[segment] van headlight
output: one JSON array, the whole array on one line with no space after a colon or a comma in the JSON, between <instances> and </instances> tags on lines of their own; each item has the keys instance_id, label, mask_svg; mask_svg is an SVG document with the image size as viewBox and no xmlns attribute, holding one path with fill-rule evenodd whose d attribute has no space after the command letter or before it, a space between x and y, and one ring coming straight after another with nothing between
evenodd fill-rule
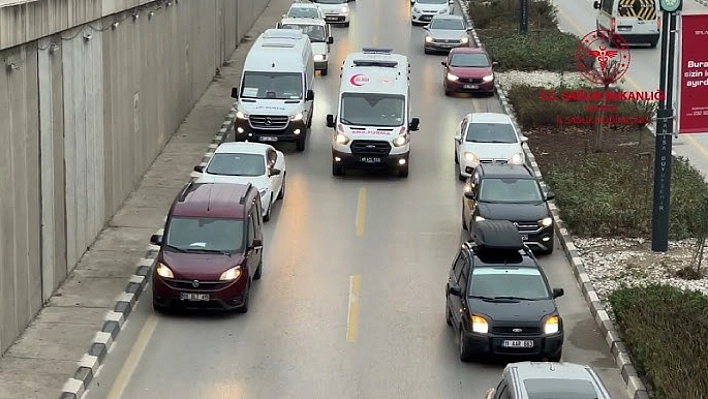
<instances>
[{"instance_id":1,"label":"van headlight","mask_svg":"<svg viewBox=\"0 0 708 399\"><path fill-rule=\"evenodd\" d=\"M550 217L546 217L538 221L538 224L543 227L548 227L552 225L553 221L554 220Z\"/></svg>"},{"instance_id":2,"label":"van headlight","mask_svg":"<svg viewBox=\"0 0 708 399\"><path fill-rule=\"evenodd\" d=\"M560 329L559 326L559 317L557 316L551 316L546 319L546 321L544 325L544 333L548 335L554 334L558 333Z\"/></svg>"},{"instance_id":3,"label":"van headlight","mask_svg":"<svg viewBox=\"0 0 708 399\"><path fill-rule=\"evenodd\" d=\"M316 62L320 62L325 60L325 55L321 55L319 54L314 56L314 61Z\"/></svg>"},{"instance_id":4,"label":"van headlight","mask_svg":"<svg viewBox=\"0 0 708 399\"><path fill-rule=\"evenodd\" d=\"M463 44L465 44L469 42L469 38L465 37L464 37L460 39L460 43Z\"/></svg>"},{"instance_id":5,"label":"van headlight","mask_svg":"<svg viewBox=\"0 0 708 399\"><path fill-rule=\"evenodd\" d=\"M224 281L231 281L235 280L239 278L241 274L241 270L240 266L236 266L236 267L231 268L222 273L220 277L219 276L219 280Z\"/></svg>"},{"instance_id":6,"label":"van headlight","mask_svg":"<svg viewBox=\"0 0 708 399\"><path fill-rule=\"evenodd\" d=\"M483 82L490 82L494 80L494 75L492 74L485 76L482 78Z\"/></svg>"},{"instance_id":7,"label":"van headlight","mask_svg":"<svg viewBox=\"0 0 708 399\"><path fill-rule=\"evenodd\" d=\"M341 13L347 14L349 11L348 7L342 7L341 9Z\"/></svg>"},{"instance_id":8,"label":"van headlight","mask_svg":"<svg viewBox=\"0 0 708 399\"><path fill-rule=\"evenodd\" d=\"M302 113L298 113L294 115L292 115L290 116L290 120L293 121L298 121L303 119L303 115Z\"/></svg>"},{"instance_id":9,"label":"van headlight","mask_svg":"<svg viewBox=\"0 0 708 399\"><path fill-rule=\"evenodd\" d=\"M335 142L340 145L346 145L348 144L350 140L346 135L339 133L338 133L335 138Z\"/></svg>"},{"instance_id":10,"label":"van headlight","mask_svg":"<svg viewBox=\"0 0 708 399\"><path fill-rule=\"evenodd\" d=\"M245 113L241 111L237 111L236 116L239 119L248 119L248 114Z\"/></svg>"},{"instance_id":11,"label":"van headlight","mask_svg":"<svg viewBox=\"0 0 708 399\"><path fill-rule=\"evenodd\" d=\"M486 219L480 216L476 216L475 219L476 222L483 221Z\"/></svg>"},{"instance_id":12,"label":"van headlight","mask_svg":"<svg viewBox=\"0 0 708 399\"><path fill-rule=\"evenodd\" d=\"M407 134L404 134L400 135L393 140L393 145L396 147L401 147L407 144L408 142L408 136Z\"/></svg>"},{"instance_id":13,"label":"van headlight","mask_svg":"<svg viewBox=\"0 0 708 399\"><path fill-rule=\"evenodd\" d=\"M425 41L429 43L433 42L433 38L430 36L426 36L425 39Z\"/></svg>"},{"instance_id":14,"label":"van headlight","mask_svg":"<svg viewBox=\"0 0 708 399\"><path fill-rule=\"evenodd\" d=\"M524 158L523 153L514 153L508 160L508 164L517 165L523 164L524 162Z\"/></svg>"},{"instance_id":15,"label":"van headlight","mask_svg":"<svg viewBox=\"0 0 708 399\"><path fill-rule=\"evenodd\" d=\"M482 334L487 334L489 330L489 327L487 322L485 318L481 316L477 315L471 315L472 328L472 332Z\"/></svg>"},{"instance_id":16,"label":"van headlight","mask_svg":"<svg viewBox=\"0 0 708 399\"><path fill-rule=\"evenodd\" d=\"M478 157L473 153L471 152L465 152L464 154L463 152L463 157L466 161L474 163L478 163L479 161Z\"/></svg>"},{"instance_id":17,"label":"van headlight","mask_svg":"<svg viewBox=\"0 0 708 399\"><path fill-rule=\"evenodd\" d=\"M447 73L447 80L454 81L455 81L459 80L459 77L450 73Z\"/></svg>"},{"instance_id":18,"label":"van headlight","mask_svg":"<svg viewBox=\"0 0 708 399\"><path fill-rule=\"evenodd\" d=\"M170 279L174 278L174 275L171 269L163 263L158 263L156 270L156 273L160 276L164 278L170 278Z\"/></svg>"}]
</instances>

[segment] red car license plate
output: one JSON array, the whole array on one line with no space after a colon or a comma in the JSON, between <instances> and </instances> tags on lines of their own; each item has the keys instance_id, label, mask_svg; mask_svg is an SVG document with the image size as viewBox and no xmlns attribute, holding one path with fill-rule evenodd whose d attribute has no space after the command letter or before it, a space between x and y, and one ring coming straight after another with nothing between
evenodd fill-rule
<instances>
[{"instance_id":1,"label":"red car license plate","mask_svg":"<svg viewBox=\"0 0 708 399\"><path fill-rule=\"evenodd\" d=\"M466 89L477 89L480 87L477 85L464 85L463 88Z\"/></svg>"},{"instance_id":2,"label":"red car license plate","mask_svg":"<svg viewBox=\"0 0 708 399\"><path fill-rule=\"evenodd\" d=\"M186 301L208 301L210 300L210 296L209 294L189 293L181 293L180 298L181 300Z\"/></svg>"}]
</instances>

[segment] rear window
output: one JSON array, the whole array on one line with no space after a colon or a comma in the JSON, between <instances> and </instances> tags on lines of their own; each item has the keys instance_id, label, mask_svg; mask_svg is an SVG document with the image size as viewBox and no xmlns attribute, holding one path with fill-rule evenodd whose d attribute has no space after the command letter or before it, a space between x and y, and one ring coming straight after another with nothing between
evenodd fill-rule
<instances>
[{"instance_id":1,"label":"rear window","mask_svg":"<svg viewBox=\"0 0 708 399\"><path fill-rule=\"evenodd\" d=\"M635 17L640 20L655 19L656 17L654 0L619 0L618 5L618 14L622 17Z\"/></svg>"},{"instance_id":2,"label":"rear window","mask_svg":"<svg viewBox=\"0 0 708 399\"><path fill-rule=\"evenodd\" d=\"M545 378L543 379L525 379L523 383L529 399L597 399L599 396L595 389L594 385L590 381L578 379L553 379Z\"/></svg>"}]
</instances>

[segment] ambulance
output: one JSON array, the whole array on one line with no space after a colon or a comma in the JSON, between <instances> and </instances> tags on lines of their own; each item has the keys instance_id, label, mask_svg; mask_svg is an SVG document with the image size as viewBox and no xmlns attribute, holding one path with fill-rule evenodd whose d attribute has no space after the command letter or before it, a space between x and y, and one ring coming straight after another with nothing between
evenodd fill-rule
<instances>
[{"instance_id":1,"label":"ambulance","mask_svg":"<svg viewBox=\"0 0 708 399\"><path fill-rule=\"evenodd\" d=\"M419 130L419 118L411 118L410 103L410 65L407 56L393 53L392 49L363 48L361 52L352 53L347 56L342 66L340 88L336 115L331 114L327 115L327 126L335 130L332 141L332 172L334 176L343 176L348 168L365 169L387 169L395 172L399 177L408 178L410 145L410 132Z\"/></svg>"}]
</instances>

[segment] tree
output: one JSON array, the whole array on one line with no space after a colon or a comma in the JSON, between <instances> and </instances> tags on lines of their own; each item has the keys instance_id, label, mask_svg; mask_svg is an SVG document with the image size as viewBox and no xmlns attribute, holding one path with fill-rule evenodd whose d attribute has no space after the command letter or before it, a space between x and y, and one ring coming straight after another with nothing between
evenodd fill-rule
<instances>
[{"instance_id":1,"label":"tree","mask_svg":"<svg viewBox=\"0 0 708 399\"><path fill-rule=\"evenodd\" d=\"M594 72L601 83L603 87L602 97L596 114L595 129L595 139L594 152L601 152L604 150L603 145L603 138L605 125L603 122L607 106L607 93L611 85L617 82L619 75L621 72L619 60L609 59L604 67L599 65L595 68Z\"/></svg>"}]
</instances>

